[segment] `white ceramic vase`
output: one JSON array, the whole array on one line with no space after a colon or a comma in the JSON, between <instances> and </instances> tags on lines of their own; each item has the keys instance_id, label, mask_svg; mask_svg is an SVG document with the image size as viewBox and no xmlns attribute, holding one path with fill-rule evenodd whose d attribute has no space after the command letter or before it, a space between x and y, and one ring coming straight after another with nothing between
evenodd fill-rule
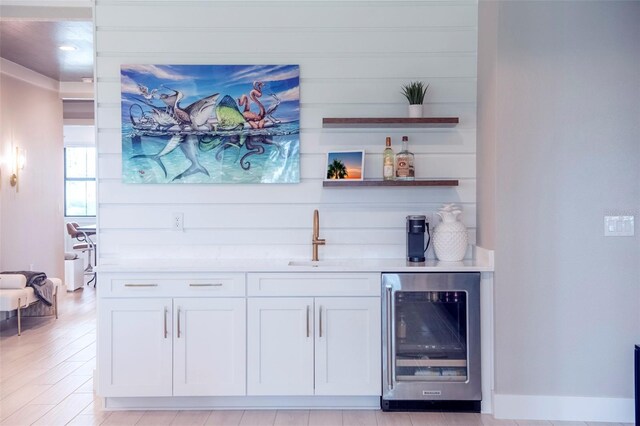
<instances>
[{"instance_id":1,"label":"white ceramic vase","mask_svg":"<svg viewBox=\"0 0 640 426\"><path fill-rule=\"evenodd\" d=\"M423 108L423 104L410 104L409 107L409 117L412 118L418 118L422 117Z\"/></svg>"},{"instance_id":2,"label":"white ceramic vase","mask_svg":"<svg viewBox=\"0 0 640 426\"><path fill-rule=\"evenodd\" d=\"M452 204L443 206L437 213L443 221L434 229L433 241L433 245L436 257L441 261L454 262L462 260L466 254L468 243L468 233L465 225L458 220L458 215L462 212Z\"/></svg>"}]
</instances>

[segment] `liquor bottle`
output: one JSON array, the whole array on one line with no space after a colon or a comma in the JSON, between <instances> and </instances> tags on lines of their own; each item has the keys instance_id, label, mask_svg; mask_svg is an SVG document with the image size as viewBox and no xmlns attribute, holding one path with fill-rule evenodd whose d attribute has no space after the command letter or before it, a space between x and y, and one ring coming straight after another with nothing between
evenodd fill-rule
<instances>
[{"instance_id":1,"label":"liquor bottle","mask_svg":"<svg viewBox=\"0 0 640 426\"><path fill-rule=\"evenodd\" d=\"M391 147L391 138L386 136L386 146L383 152L383 180L394 180L394 166L395 156L393 151Z\"/></svg>"},{"instance_id":2,"label":"liquor bottle","mask_svg":"<svg viewBox=\"0 0 640 426\"><path fill-rule=\"evenodd\" d=\"M395 171L396 175L396 179L401 180L415 180L414 159L414 154L408 150L408 137L403 135L402 140L402 150L396 156L396 166Z\"/></svg>"},{"instance_id":3,"label":"liquor bottle","mask_svg":"<svg viewBox=\"0 0 640 426\"><path fill-rule=\"evenodd\" d=\"M400 321L398 327L398 338L403 339L405 339L407 335L407 325L403 314L401 314L400 317Z\"/></svg>"}]
</instances>

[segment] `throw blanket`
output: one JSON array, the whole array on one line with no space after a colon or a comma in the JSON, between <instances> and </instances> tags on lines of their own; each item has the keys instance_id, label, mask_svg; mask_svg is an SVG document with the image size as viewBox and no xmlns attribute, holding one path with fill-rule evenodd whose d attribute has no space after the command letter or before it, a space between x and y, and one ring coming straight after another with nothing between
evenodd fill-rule
<instances>
[{"instance_id":1,"label":"throw blanket","mask_svg":"<svg viewBox=\"0 0 640 426\"><path fill-rule=\"evenodd\" d=\"M53 306L53 298L54 286L52 281L48 280L46 274L42 272L28 271L6 271L0 273L5 274L20 274L25 276L27 280L27 286L33 287L35 295L48 306Z\"/></svg>"}]
</instances>

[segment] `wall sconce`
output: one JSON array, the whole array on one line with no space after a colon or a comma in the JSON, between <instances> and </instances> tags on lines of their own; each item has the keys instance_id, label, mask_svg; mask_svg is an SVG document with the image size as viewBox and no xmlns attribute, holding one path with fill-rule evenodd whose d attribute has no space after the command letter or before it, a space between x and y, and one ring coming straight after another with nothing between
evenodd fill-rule
<instances>
[{"instance_id":1,"label":"wall sconce","mask_svg":"<svg viewBox=\"0 0 640 426\"><path fill-rule=\"evenodd\" d=\"M9 180L12 187L16 187L16 193L19 189L18 185L19 175L20 171L24 170L26 163L26 151L18 147L15 148L14 157L12 163L13 163L14 171L11 175Z\"/></svg>"}]
</instances>

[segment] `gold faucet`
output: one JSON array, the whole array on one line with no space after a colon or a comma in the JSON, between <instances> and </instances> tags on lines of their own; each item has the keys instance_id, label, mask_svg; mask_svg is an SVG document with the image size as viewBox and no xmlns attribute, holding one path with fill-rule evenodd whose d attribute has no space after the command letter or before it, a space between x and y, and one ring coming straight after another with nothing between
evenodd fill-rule
<instances>
[{"instance_id":1,"label":"gold faucet","mask_svg":"<svg viewBox=\"0 0 640 426\"><path fill-rule=\"evenodd\" d=\"M313 225L312 248L312 261L318 261L318 245L325 245L326 243L325 239L319 239L319 212L315 208L313 218Z\"/></svg>"}]
</instances>

